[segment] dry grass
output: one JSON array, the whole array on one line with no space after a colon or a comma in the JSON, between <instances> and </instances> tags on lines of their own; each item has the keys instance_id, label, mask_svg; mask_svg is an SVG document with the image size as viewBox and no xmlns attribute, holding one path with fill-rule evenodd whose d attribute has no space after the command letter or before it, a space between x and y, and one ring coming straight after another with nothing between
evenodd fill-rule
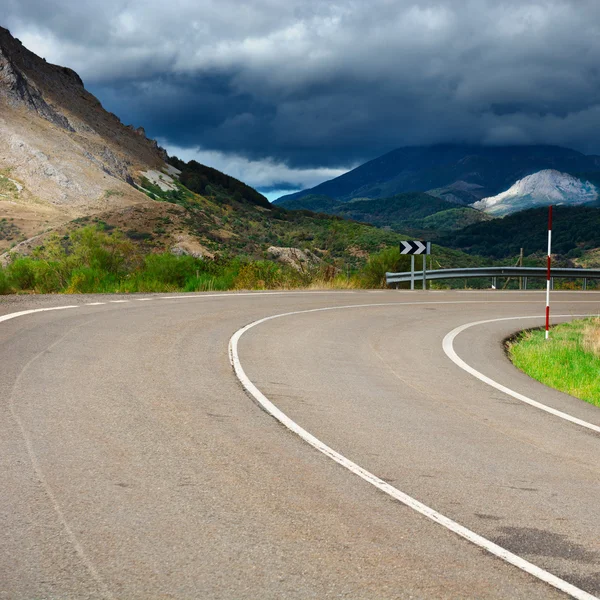
<instances>
[{"instance_id":1,"label":"dry grass","mask_svg":"<svg viewBox=\"0 0 600 600\"><path fill-rule=\"evenodd\" d=\"M588 323L584 329L582 343L584 349L600 357L600 318L596 318Z\"/></svg>"}]
</instances>

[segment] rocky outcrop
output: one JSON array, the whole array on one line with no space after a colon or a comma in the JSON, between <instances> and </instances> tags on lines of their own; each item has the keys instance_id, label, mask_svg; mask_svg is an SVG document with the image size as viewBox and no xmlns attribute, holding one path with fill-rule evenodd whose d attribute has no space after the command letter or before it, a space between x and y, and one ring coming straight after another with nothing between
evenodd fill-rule
<instances>
[{"instance_id":1,"label":"rocky outcrop","mask_svg":"<svg viewBox=\"0 0 600 600\"><path fill-rule=\"evenodd\" d=\"M0 101L12 108L26 110L37 115L68 133L77 134L77 142L98 161L103 163L105 172L127 181L132 179L133 171L140 167L162 168L168 156L155 140L148 139L143 128L125 127L116 115L104 110L98 99L85 90L82 79L70 68L48 63L23 46L20 41L12 36L8 30L0 27Z\"/></svg>"},{"instance_id":2,"label":"rocky outcrop","mask_svg":"<svg viewBox=\"0 0 600 600\"><path fill-rule=\"evenodd\" d=\"M278 247L272 246L268 248L268 254L277 261L290 266L300 272L304 272L309 268L322 262L318 256L309 250L303 250L291 247Z\"/></svg>"},{"instance_id":3,"label":"rocky outcrop","mask_svg":"<svg viewBox=\"0 0 600 600\"><path fill-rule=\"evenodd\" d=\"M74 131L67 118L59 113L45 101L42 94L35 84L27 78L25 74L18 68L2 45L2 33L8 30L0 30L0 95L4 97L11 106L23 106L29 110L35 111L39 116L68 131Z\"/></svg>"}]
</instances>

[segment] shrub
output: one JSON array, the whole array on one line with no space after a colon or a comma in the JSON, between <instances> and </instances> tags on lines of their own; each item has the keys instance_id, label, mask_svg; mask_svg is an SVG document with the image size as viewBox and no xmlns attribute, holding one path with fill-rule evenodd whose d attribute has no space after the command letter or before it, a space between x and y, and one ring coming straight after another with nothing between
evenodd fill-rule
<instances>
[{"instance_id":1,"label":"shrub","mask_svg":"<svg viewBox=\"0 0 600 600\"><path fill-rule=\"evenodd\" d=\"M139 264L139 258L131 241L126 239L118 232L107 234L97 227L86 227L70 233L71 251L72 261L78 266L83 266L103 270L116 275L122 275Z\"/></svg>"},{"instance_id":2,"label":"shrub","mask_svg":"<svg viewBox=\"0 0 600 600\"><path fill-rule=\"evenodd\" d=\"M11 292L11 288L8 277L4 269L0 265L0 295L7 294Z\"/></svg>"},{"instance_id":3,"label":"shrub","mask_svg":"<svg viewBox=\"0 0 600 600\"><path fill-rule=\"evenodd\" d=\"M68 293L97 293L100 291L107 291L102 289L102 284L107 275L107 273L97 268L87 267L81 267L74 270L71 274L70 281L66 291Z\"/></svg>"},{"instance_id":4,"label":"shrub","mask_svg":"<svg viewBox=\"0 0 600 600\"><path fill-rule=\"evenodd\" d=\"M178 256L168 253L161 254L153 254L146 256L143 274L144 279L151 280L162 283L183 287L189 279L193 278L198 272L204 270L203 261L191 256Z\"/></svg>"},{"instance_id":5,"label":"shrub","mask_svg":"<svg viewBox=\"0 0 600 600\"><path fill-rule=\"evenodd\" d=\"M292 268L283 266L269 261L257 261L244 264L241 268L235 282L235 289L263 289L286 288L298 287L302 285L302 278L300 274Z\"/></svg>"},{"instance_id":6,"label":"shrub","mask_svg":"<svg viewBox=\"0 0 600 600\"><path fill-rule=\"evenodd\" d=\"M10 264L7 269L8 279L11 286L18 290L34 290L35 286L35 271L34 260L30 258L18 258Z\"/></svg>"},{"instance_id":7,"label":"shrub","mask_svg":"<svg viewBox=\"0 0 600 600\"><path fill-rule=\"evenodd\" d=\"M64 262L60 262L37 260L33 265L35 276L35 291L41 293L54 293L62 291L66 286L68 282L70 274Z\"/></svg>"},{"instance_id":8,"label":"shrub","mask_svg":"<svg viewBox=\"0 0 600 600\"><path fill-rule=\"evenodd\" d=\"M360 277L363 286L370 288L386 288L386 272L401 272L410 270L410 256L400 254L399 247L395 246L385 249L375 254L371 255L367 263L363 268Z\"/></svg>"}]
</instances>

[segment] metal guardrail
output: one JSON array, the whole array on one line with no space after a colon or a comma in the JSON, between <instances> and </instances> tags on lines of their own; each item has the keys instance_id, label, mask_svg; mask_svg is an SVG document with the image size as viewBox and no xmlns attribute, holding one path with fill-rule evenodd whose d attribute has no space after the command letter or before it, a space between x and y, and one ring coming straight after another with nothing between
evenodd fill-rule
<instances>
[{"instance_id":1,"label":"metal guardrail","mask_svg":"<svg viewBox=\"0 0 600 600\"><path fill-rule=\"evenodd\" d=\"M547 271L546 267L485 267L483 268L465 268L449 269L427 270L425 274L425 280L432 280L478 278L489 278L493 280L492 285L496 288L496 279L500 277L505 278L510 277L523 279L523 288L527 290L527 278L547 278ZM583 279L583 289L587 289L587 279L600 279L600 269L552 268L551 273L551 278ZM386 273L387 286L411 281L411 271L398 273ZM414 280L423 280L423 271L414 271Z\"/></svg>"}]
</instances>

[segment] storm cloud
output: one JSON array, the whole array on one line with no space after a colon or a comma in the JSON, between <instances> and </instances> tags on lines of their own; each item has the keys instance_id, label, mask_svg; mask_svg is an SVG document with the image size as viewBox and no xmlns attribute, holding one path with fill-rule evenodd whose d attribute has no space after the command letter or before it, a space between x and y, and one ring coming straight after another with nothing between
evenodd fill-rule
<instances>
[{"instance_id":1,"label":"storm cloud","mask_svg":"<svg viewBox=\"0 0 600 600\"><path fill-rule=\"evenodd\" d=\"M103 104L126 122L145 126L148 133L185 158L195 157L263 189L306 187L398 146L448 142L495 144L522 143L552 143L600 154L600 3L596 0L455 0L419 1L387 0L322 2L318 0L217 0L103 0L5 0L0 8L0 19L25 45L49 61L74 67Z\"/></svg>"}]
</instances>

